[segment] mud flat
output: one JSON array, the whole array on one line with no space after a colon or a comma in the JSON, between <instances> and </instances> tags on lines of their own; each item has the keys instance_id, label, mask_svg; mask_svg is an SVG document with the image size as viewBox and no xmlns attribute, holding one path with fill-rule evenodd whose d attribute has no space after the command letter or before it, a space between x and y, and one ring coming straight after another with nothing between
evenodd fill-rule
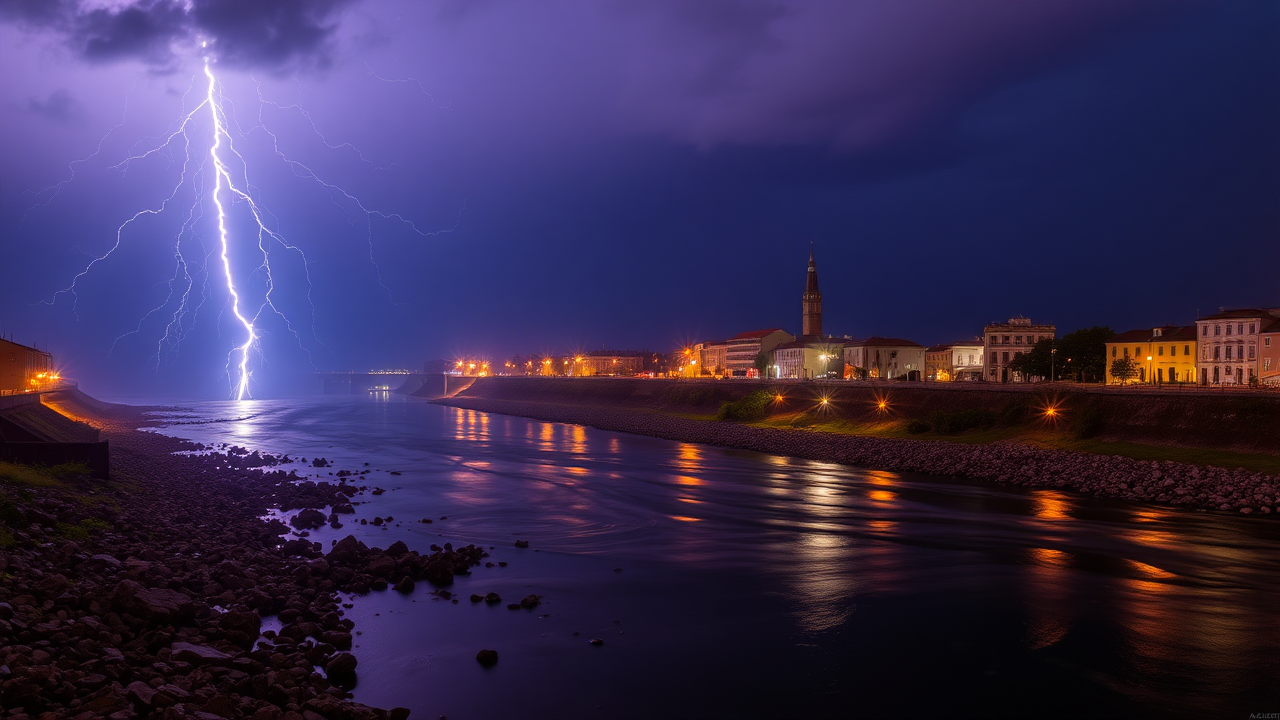
<instances>
[{"instance_id":1,"label":"mud flat","mask_svg":"<svg viewBox=\"0 0 1280 720\"><path fill-rule=\"evenodd\" d=\"M865 468L959 477L1007 484L1068 490L1103 497L1250 514L1270 514L1280 510L1280 477L1261 472L1194 465L1171 461L1151 461L1038 447L1016 442L977 444L877 437L800 429L766 427L683 417L663 409L648 398L674 395L661 385L644 386L647 381L581 381L486 378L456 396L433 400L444 405L628 433L846 464ZM698 392L694 383L677 391L685 396ZM687 409L688 403L675 402L675 410ZM734 392L743 396L749 389Z\"/></svg>"},{"instance_id":2,"label":"mud flat","mask_svg":"<svg viewBox=\"0 0 1280 720\"><path fill-rule=\"evenodd\" d=\"M350 521L360 494L381 492L367 484L367 470L336 470L335 482L311 482L276 467L289 460L234 447L207 447L137 429L152 423L140 408L104 405L76 393L48 401L64 414L96 426L113 445L111 478L96 480L70 466L43 470L0 464L0 702L9 720L65 718L255 718L259 720L358 720L408 717L408 709L376 709L353 702L348 691L356 681L357 659L350 652L355 623L344 617L344 592L357 594L391 588L402 593L428 592L448 602L454 575L468 574L488 555L481 548L444 546L425 556L398 542L385 549L369 548L350 535L327 549L307 539L308 529ZM285 511L290 523L262 519L272 511ZM308 464L325 468L327 461L316 458Z\"/></svg>"}]
</instances>

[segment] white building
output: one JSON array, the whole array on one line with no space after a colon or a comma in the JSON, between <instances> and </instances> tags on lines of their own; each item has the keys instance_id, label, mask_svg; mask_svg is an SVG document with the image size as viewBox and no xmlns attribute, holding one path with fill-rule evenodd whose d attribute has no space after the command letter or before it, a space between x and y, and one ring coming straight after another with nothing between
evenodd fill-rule
<instances>
[{"instance_id":1,"label":"white building","mask_svg":"<svg viewBox=\"0 0 1280 720\"><path fill-rule=\"evenodd\" d=\"M987 381L1004 383L1011 382L1025 382L1033 379L1024 377L1008 368L1009 363L1020 354L1028 351L1043 339L1056 339L1056 326L1049 324L1035 324L1030 319L1020 316L1009 319L1007 323L993 323L985 326L983 339Z\"/></svg>"},{"instance_id":2,"label":"white building","mask_svg":"<svg viewBox=\"0 0 1280 720\"><path fill-rule=\"evenodd\" d=\"M846 376L854 378L862 376L872 379L892 379L904 376L916 380L923 379L926 365L926 347L913 341L896 338L871 337L865 340L854 340L846 341L844 347L844 359L846 366Z\"/></svg>"},{"instance_id":3,"label":"white building","mask_svg":"<svg viewBox=\"0 0 1280 720\"><path fill-rule=\"evenodd\" d=\"M1280 308L1262 309L1257 308L1229 309L1222 308L1219 313L1197 320L1197 367L1201 385L1247 385L1256 383L1261 374L1260 336L1280 328Z\"/></svg>"}]
</instances>

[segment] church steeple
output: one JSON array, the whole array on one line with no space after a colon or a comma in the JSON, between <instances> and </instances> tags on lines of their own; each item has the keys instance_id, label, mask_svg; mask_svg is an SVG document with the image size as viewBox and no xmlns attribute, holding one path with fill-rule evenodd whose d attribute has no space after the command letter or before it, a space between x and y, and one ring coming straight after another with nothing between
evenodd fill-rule
<instances>
[{"instance_id":1,"label":"church steeple","mask_svg":"<svg viewBox=\"0 0 1280 720\"><path fill-rule=\"evenodd\" d=\"M822 296L819 290L818 279L813 252L813 245L811 242L811 250L808 267L805 290L802 301L802 335L822 337L821 302Z\"/></svg>"}]
</instances>

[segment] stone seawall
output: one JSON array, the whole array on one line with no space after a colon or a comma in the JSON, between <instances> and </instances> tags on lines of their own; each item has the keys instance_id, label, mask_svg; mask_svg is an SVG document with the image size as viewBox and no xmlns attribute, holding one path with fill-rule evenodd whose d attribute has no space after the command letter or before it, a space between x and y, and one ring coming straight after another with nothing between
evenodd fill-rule
<instances>
[{"instance_id":1,"label":"stone seawall","mask_svg":"<svg viewBox=\"0 0 1280 720\"><path fill-rule=\"evenodd\" d=\"M584 425L601 429L845 464L874 469L962 477L1024 486L1063 489L1105 497L1234 512L1269 514L1280 510L1280 478L1266 474L1166 461L1142 461L1116 456L1104 456L1034 447L1012 442L976 445L945 442L871 437L796 429L764 428L734 423L689 419L642 409L504 399L463 395L433 401L454 407L526 417L546 421Z\"/></svg>"}]
</instances>

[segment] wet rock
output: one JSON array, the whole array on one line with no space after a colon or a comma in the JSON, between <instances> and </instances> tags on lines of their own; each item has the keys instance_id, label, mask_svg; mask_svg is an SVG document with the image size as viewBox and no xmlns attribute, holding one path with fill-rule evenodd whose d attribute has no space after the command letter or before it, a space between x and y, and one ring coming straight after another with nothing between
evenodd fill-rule
<instances>
[{"instance_id":1,"label":"wet rock","mask_svg":"<svg viewBox=\"0 0 1280 720\"><path fill-rule=\"evenodd\" d=\"M188 663L193 665L220 664L230 660L231 656L212 647L185 642L175 642L171 647L171 658L176 661Z\"/></svg>"},{"instance_id":2,"label":"wet rock","mask_svg":"<svg viewBox=\"0 0 1280 720\"><path fill-rule=\"evenodd\" d=\"M369 548L352 535L348 535L335 544L326 557L329 562L347 565L352 565L357 563L369 553Z\"/></svg>"},{"instance_id":3,"label":"wet rock","mask_svg":"<svg viewBox=\"0 0 1280 720\"><path fill-rule=\"evenodd\" d=\"M452 564L446 559L441 558L429 563L426 567L425 576L428 581L434 585L441 586L451 585L454 580L454 569Z\"/></svg>"},{"instance_id":4,"label":"wet rock","mask_svg":"<svg viewBox=\"0 0 1280 720\"><path fill-rule=\"evenodd\" d=\"M486 603L491 605L500 603L502 602L501 598L499 594L495 592L491 592L485 595L483 599Z\"/></svg>"},{"instance_id":5,"label":"wet rock","mask_svg":"<svg viewBox=\"0 0 1280 720\"><path fill-rule=\"evenodd\" d=\"M115 610L147 619L155 623L167 623L182 617L188 617L193 614L194 608L191 598L184 593L162 588L147 588L132 580L123 580L117 586L112 596L112 605Z\"/></svg>"},{"instance_id":6,"label":"wet rock","mask_svg":"<svg viewBox=\"0 0 1280 720\"><path fill-rule=\"evenodd\" d=\"M340 676L349 675L354 672L357 666L357 660L354 655L347 652L340 652L333 656L325 666L326 674L330 676Z\"/></svg>"},{"instance_id":7,"label":"wet rock","mask_svg":"<svg viewBox=\"0 0 1280 720\"><path fill-rule=\"evenodd\" d=\"M476 659L483 667L488 668L492 667L498 662L498 654L496 651L488 649L482 649L476 654Z\"/></svg>"},{"instance_id":8,"label":"wet rock","mask_svg":"<svg viewBox=\"0 0 1280 720\"><path fill-rule=\"evenodd\" d=\"M394 590L401 593L408 594L412 592L415 584L413 579L409 577L404 577L394 586Z\"/></svg>"},{"instance_id":9,"label":"wet rock","mask_svg":"<svg viewBox=\"0 0 1280 720\"><path fill-rule=\"evenodd\" d=\"M535 594L530 594L521 600L520 605L526 609L532 609L540 605L541 597Z\"/></svg>"},{"instance_id":10,"label":"wet rock","mask_svg":"<svg viewBox=\"0 0 1280 720\"><path fill-rule=\"evenodd\" d=\"M518 540L513 544L517 548L528 548L530 543L526 540Z\"/></svg>"},{"instance_id":11,"label":"wet rock","mask_svg":"<svg viewBox=\"0 0 1280 720\"><path fill-rule=\"evenodd\" d=\"M478 603L484 601L486 598L482 595L474 593L470 595L470 601L473 603Z\"/></svg>"},{"instance_id":12,"label":"wet rock","mask_svg":"<svg viewBox=\"0 0 1280 720\"><path fill-rule=\"evenodd\" d=\"M156 693L154 689L145 683L136 680L125 688L126 698L141 709L149 708Z\"/></svg>"},{"instance_id":13,"label":"wet rock","mask_svg":"<svg viewBox=\"0 0 1280 720\"><path fill-rule=\"evenodd\" d=\"M402 541L397 540L385 549L385 554L394 558L398 558L408 553L409 550L406 544Z\"/></svg>"},{"instance_id":14,"label":"wet rock","mask_svg":"<svg viewBox=\"0 0 1280 720\"><path fill-rule=\"evenodd\" d=\"M304 509L290 520L290 524L301 529L317 529L323 526L328 520L327 516L322 512L314 509Z\"/></svg>"},{"instance_id":15,"label":"wet rock","mask_svg":"<svg viewBox=\"0 0 1280 720\"><path fill-rule=\"evenodd\" d=\"M388 578L396 569L396 560L386 555L374 556L364 567L364 572L376 578Z\"/></svg>"},{"instance_id":16,"label":"wet rock","mask_svg":"<svg viewBox=\"0 0 1280 720\"><path fill-rule=\"evenodd\" d=\"M335 514L353 514L355 511L352 505L346 502L337 504L332 507L332 512Z\"/></svg>"},{"instance_id":17,"label":"wet rock","mask_svg":"<svg viewBox=\"0 0 1280 720\"><path fill-rule=\"evenodd\" d=\"M604 643L602 639L598 638L592 638L589 642L590 645L595 646L602 646Z\"/></svg>"}]
</instances>

